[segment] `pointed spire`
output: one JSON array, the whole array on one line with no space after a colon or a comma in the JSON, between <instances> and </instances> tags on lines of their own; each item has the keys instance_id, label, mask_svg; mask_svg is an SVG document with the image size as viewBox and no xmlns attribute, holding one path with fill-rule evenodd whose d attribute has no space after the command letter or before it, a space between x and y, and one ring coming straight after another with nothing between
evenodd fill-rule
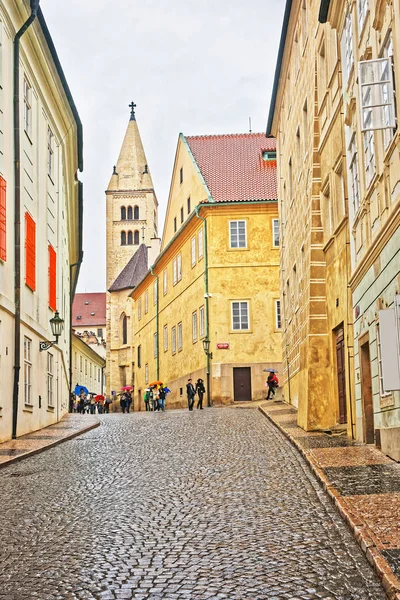
<instances>
[{"instance_id":1,"label":"pointed spire","mask_svg":"<svg viewBox=\"0 0 400 600\"><path fill-rule=\"evenodd\" d=\"M129 106L131 109L130 120L136 120L135 117L135 109L137 105L132 101Z\"/></svg>"}]
</instances>

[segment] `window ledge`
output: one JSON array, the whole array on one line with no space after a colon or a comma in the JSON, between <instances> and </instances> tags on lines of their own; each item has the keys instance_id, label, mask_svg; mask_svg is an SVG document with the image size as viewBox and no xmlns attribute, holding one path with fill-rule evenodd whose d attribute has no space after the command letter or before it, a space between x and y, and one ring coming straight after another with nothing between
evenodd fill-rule
<instances>
[{"instance_id":1,"label":"window ledge","mask_svg":"<svg viewBox=\"0 0 400 600\"><path fill-rule=\"evenodd\" d=\"M48 406L46 410L46 411L50 413L54 413L55 411L55 407L52 407Z\"/></svg>"},{"instance_id":2,"label":"window ledge","mask_svg":"<svg viewBox=\"0 0 400 600\"><path fill-rule=\"evenodd\" d=\"M27 404L25 403L23 411L24 412L32 413L33 411L33 405Z\"/></svg>"}]
</instances>

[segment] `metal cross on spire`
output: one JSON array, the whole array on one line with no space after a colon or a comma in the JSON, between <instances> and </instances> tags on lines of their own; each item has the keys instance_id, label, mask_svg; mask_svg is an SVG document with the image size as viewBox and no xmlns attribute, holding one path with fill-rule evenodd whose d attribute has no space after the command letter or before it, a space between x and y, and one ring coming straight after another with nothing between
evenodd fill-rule
<instances>
[{"instance_id":1,"label":"metal cross on spire","mask_svg":"<svg viewBox=\"0 0 400 600\"><path fill-rule=\"evenodd\" d=\"M132 101L129 106L131 109L130 120L135 120L135 109L137 105Z\"/></svg>"},{"instance_id":2,"label":"metal cross on spire","mask_svg":"<svg viewBox=\"0 0 400 600\"><path fill-rule=\"evenodd\" d=\"M145 238L145 226L143 226L141 227L142 231L142 241L144 244Z\"/></svg>"}]
</instances>

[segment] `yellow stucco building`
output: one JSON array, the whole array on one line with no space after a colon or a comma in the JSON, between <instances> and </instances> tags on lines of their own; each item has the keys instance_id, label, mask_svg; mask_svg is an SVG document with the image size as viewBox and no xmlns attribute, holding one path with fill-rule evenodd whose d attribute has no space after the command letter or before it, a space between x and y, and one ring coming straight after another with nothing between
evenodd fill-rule
<instances>
[{"instance_id":1,"label":"yellow stucco building","mask_svg":"<svg viewBox=\"0 0 400 600\"><path fill-rule=\"evenodd\" d=\"M266 368L281 369L278 214L276 196L276 163L275 140L258 134L186 137L181 134L178 141L161 252L147 274L130 294L134 301L132 334L135 348L135 407L143 410L143 392L150 382L161 380L172 390L166 401L169 408L186 406L186 384L189 376L195 381L200 377L205 380L209 403L226 403L265 397ZM210 340L209 355L204 354L204 340Z\"/></svg>"}]
</instances>

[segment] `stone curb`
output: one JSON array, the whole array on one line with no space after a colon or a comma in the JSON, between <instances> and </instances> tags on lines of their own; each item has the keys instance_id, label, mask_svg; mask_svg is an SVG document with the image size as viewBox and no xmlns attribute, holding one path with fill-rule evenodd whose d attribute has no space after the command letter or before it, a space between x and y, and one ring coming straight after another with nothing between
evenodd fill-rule
<instances>
[{"instance_id":1,"label":"stone curb","mask_svg":"<svg viewBox=\"0 0 400 600\"><path fill-rule=\"evenodd\" d=\"M64 442L72 439L87 432L100 426L100 421L98 420L97 422L75 431L63 437L50 442L39 448L29 450L25 453L11 458L6 463L0 463L0 469L4 468L16 462L18 462L24 459L40 453L46 450L54 447Z\"/></svg>"},{"instance_id":2,"label":"stone curb","mask_svg":"<svg viewBox=\"0 0 400 600\"><path fill-rule=\"evenodd\" d=\"M273 418L261 405L258 410L292 443L305 459L309 465L312 471L335 506L341 516L350 529L369 562L374 569L380 580L384 589L390 600L400 600L400 580L393 572L389 564L381 554L369 534L369 527L363 522L355 517L352 512L346 501L333 486L324 473L313 460L312 458L288 432L277 422Z\"/></svg>"}]
</instances>

